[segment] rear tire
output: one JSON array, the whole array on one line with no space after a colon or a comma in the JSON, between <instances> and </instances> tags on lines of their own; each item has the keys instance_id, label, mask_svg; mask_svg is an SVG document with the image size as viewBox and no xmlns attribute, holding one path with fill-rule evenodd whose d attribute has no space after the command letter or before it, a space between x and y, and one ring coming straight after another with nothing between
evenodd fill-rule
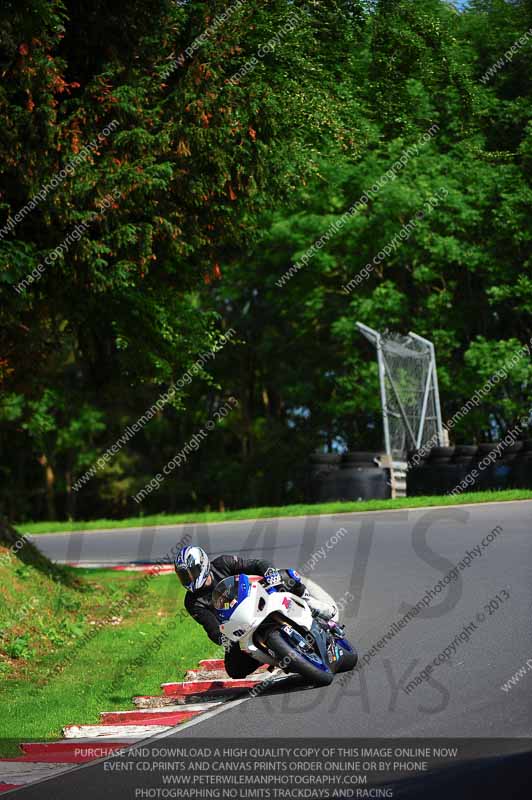
<instances>
[{"instance_id":1,"label":"rear tire","mask_svg":"<svg viewBox=\"0 0 532 800\"><path fill-rule=\"evenodd\" d=\"M315 666L300 654L298 650L286 641L279 630L274 630L266 637L266 644L276 655L281 661L285 660L286 668L290 671L296 672L316 685L321 686L326 686L330 684L334 678L334 674L329 671L324 671Z\"/></svg>"}]
</instances>

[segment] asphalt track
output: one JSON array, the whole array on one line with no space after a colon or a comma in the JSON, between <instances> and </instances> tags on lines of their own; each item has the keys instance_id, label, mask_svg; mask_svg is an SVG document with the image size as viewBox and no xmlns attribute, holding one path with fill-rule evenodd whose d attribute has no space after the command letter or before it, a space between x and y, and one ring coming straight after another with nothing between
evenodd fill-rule
<instances>
[{"instance_id":1,"label":"asphalt track","mask_svg":"<svg viewBox=\"0 0 532 800\"><path fill-rule=\"evenodd\" d=\"M46 555L58 561L99 562L149 561L164 558L186 534L213 554L229 553L270 558L278 567L295 566L314 580L345 607L342 616L350 637L363 657L397 622L465 556L484 541L485 546L457 576L436 595L428 608L404 625L373 657L363 670L339 677L326 689L306 689L289 677L272 692L241 703L196 724L186 724L179 729L179 737L362 737L532 737L532 671L507 693L500 688L532 655L532 501L461 507L211 524L38 536L32 539ZM429 679L407 694L403 687L470 625L468 641L460 641L452 657L434 669ZM485 540L497 526L501 527L490 543ZM502 600L485 608L497 594Z\"/></svg>"}]
</instances>

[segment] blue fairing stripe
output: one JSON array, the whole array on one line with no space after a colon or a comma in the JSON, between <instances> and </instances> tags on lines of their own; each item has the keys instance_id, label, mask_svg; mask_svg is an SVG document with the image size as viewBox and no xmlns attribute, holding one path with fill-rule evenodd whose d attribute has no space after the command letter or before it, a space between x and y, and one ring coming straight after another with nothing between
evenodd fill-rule
<instances>
[{"instance_id":1,"label":"blue fairing stripe","mask_svg":"<svg viewBox=\"0 0 532 800\"><path fill-rule=\"evenodd\" d=\"M338 639L337 642L341 646L347 651L351 653L353 652L353 650L350 644L347 639L341 638L343 639Z\"/></svg>"},{"instance_id":2,"label":"blue fairing stripe","mask_svg":"<svg viewBox=\"0 0 532 800\"><path fill-rule=\"evenodd\" d=\"M250 592L250 584L248 576L242 573L239 577L238 600L238 605L247 598Z\"/></svg>"}]
</instances>

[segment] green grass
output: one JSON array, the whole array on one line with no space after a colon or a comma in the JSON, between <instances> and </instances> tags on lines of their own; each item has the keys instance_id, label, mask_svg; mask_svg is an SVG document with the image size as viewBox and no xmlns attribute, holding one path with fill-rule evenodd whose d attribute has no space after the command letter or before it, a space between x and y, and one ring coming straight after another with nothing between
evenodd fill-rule
<instances>
[{"instance_id":1,"label":"green grass","mask_svg":"<svg viewBox=\"0 0 532 800\"><path fill-rule=\"evenodd\" d=\"M117 624L103 624L89 642L82 641L82 633L87 631L91 619L101 618L112 600L119 601L144 577L138 574L85 570L77 570L76 575L83 590L60 587L61 604L56 602L57 585L48 587L44 575L41 581L31 580L31 595L38 598L37 609L48 617L46 624L37 614L22 620L11 618L11 630L5 627L0 642L0 667L1 671L0 714L3 735L0 744L0 755L19 755L18 742L60 737L62 726L69 724L97 724L100 711L132 709L131 698L135 695L161 694L160 683L172 680L179 680L187 669L196 666L199 659L220 656L222 650L210 642L202 628L183 611L183 589L173 575L157 576L150 580ZM10 638L14 632L27 639L9 655L6 651L6 633ZM36 576L15 577L15 564L11 581L3 575L4 585L10 583L14 594L20 582ZM79 628L78 636L60 626L73 615ZM15 629L18 623L25 633ZM61 645L56 637L64 638Z\"/></svg>"},{"instance_id":2,"label":"green grass","mask_svg":"<svg viewBox=\"0 0 532 800\"><path fill-rule=\"evenodd\" d=\"M329 515L333 514L427 507L441 505L443 506L490 502L502 502L532 499L532 490L515 490L495 492L481 492L469 493L457 496L438 496L401 498L393 500L373 500L357 502L339 502L316 504L304 504L279 507L261 507L222 512L190 512L178 514L164 514L116 520L112 519L104 519L84 521L40 522L31 522L18 525L18 529L23 533L38 534L133 527L150 527L190 523L195 524L278 517Z\"/></svg>"}]
</instances>

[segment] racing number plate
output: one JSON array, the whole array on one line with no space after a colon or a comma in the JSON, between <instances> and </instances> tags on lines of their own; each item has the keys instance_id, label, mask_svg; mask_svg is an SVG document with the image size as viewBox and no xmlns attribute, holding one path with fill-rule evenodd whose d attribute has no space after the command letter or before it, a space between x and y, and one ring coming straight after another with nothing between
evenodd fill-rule
<instances>
[{"instance_id":1,"label":"racing number plate","mask_svg":"<svg viewBox=\"0 0 532 800\"><path fill-rule=\"evenodd\" d=\"M292 627L290 625L286 624L282 626L282 630L288 635L290 636L292 635L294 631Z\"/></svg>"}]
</instances>

